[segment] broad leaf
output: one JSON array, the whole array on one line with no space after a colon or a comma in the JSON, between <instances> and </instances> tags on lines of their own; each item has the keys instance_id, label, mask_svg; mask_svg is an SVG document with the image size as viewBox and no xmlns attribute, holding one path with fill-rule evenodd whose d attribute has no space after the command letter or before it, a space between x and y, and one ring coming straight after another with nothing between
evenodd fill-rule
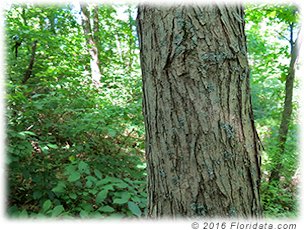
<instances>
[{"instance_id":1,"label":"broad leaf","mask_svg":"<svg viewBox=\"0 0 304 230\"><path fill-rule=\"evenodd\" d=\"M69 183L70 182L74 182L80 179L80 173L75 171L74 172L73 171L69 177L68 178Z\"/></svg>"},{"instance_id":2,"label":"broad leaf","mask_svg":"<svg viewBox=\"0 0 304 230\"><path fill-rule=\"evenodd\" d=\"M96 169L94 169L94 172L98 179L102 179L102 175L100 171Z\"/></svg>"},{"instance_id":3,"label":"broad leaf","mask_svg":"<svg viewBox=\"0 0 304 230\"><path fill-rule=\"evenodd\" d=\"M51 200L47 200L43 203L42 210L44 212L45 212L49 210L51 208L52 204Z\"/></svg>"},{"instance_id":4,"label":"broad leaf","mask_svg":"<svg viewBox=\"0 0 304 230\"><path fill-rule=\"evenodd\" d=\"M80 161L78 165L78 168L80 172L89 174L90 173L89 166L86 162L82 161Z\"/></svg>"},{"instance_id":5,"label":"broad leaf","mask_svg":"<svg viewBox=\"0 0 304 230\"><path fill-rule=\"evenodd\" d=\"M64 211L64 207L61 205L59 205L55 207L52 211L51 215L54 217L58 216Z\"/></svg>"},{"instance_id":6,"label":"broad leaf","mask_svg":"<svg viewBox=\"0 0 304 230\"><path fill-rule=\"evenodd\" d=\"M107 196L108 192L108 190L103 190L97 194L96 199L96 203L98 204L104 201Z\"/></svg>"},{"instance_id":7,"label":"broad leaf","mask_svg":"<svg viewBox=\"0 0 304 230\"><path fill-rule=\"evenodd\" d=\"M53 188L52 191L57 194L59 194L65 192L65 187L66 187L64 183L65 182L59 181L56 187Z\"/></svg>"},{"instance_id":8,"label":"broad leaf","mask_svg":"<svg viewBox=\"0 0 304 230\"><path fill-rule=\"evenodd\" d=\"M102 212L110 213L115 211L115 209L107 205L105 206L104 206L98 209L101 213Z\"/></svg>"},{"instance_id":9,"label":"broad leaf","mask_svg":"<svg viewBox=\"0 0 304 230\"><path fill-rule=\"evenodd\" d=\"M140 209L137 204L131 201L128 202L128 206L129 210L136 216L139 217L143 214L142 213Z\"/></svg>"}]
</instances>

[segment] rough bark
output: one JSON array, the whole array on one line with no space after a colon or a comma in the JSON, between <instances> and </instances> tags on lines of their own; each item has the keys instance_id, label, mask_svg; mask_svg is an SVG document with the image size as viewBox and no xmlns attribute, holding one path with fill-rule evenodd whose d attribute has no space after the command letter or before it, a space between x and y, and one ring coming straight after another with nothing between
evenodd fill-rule
<instances>
[{"instance_id":1,"label":"rough bark","mask_svg":"<svg viewBox=\"0 0 304 230\"><path fill-rule=\"evenodd\" d=\"M292 103L293 93L295 74L296 61L298 56L299 44L296 40L296 42L293 41L293 24L291 24L290 44L291 46L290 57L291 55L288 72L286 79L285 86L285 93L284 106L279 130L278 143L278 150L274 164L274 167L270 174L269 183L274 181L278 181L280 178L282 167L283 167L282 162L285 150L285 146L287 138L290 120L291 120L292 110Z\"/></svg>"},{"instance_id":2,"label":"rough bark","mask_svg":"<svg viewBox=\"0 0 304 230\"><path fill-rule=\"evenodd\" d=\"M88 48L91 58L90 62L91 74L92 81L94 85L98 88L100 85L101 74L99 66L100 60L99 62L98 51L98 45L97 45L95 40L94 39L94 33L93 33L91 24L90 19L91 17L90 12L88 9L88 5L86 4L81 4L82 20L82 24L84 32L86 36L87 44ZM93 26L94 31L97 27L98 30L98 26L94 25Z\"/></svg>"},{"instance_id":3,"label":"rough bark","mask_svg":"<svg viewBox=\"0 0 304 230\"><path fill-rule=\"evenodd\" d=\"M246 46L244 28L243 10L238 6L230 7L213 5L213 6L197 6L193 7L179 6L164 8L158 8L140 5L137 19L140 44L141 64L143 80L143 111L145 119L146 139L146 156L148 164L148 217L209 216L227 217L236 216L241 217L258 216L262 214L259 195L260 167L258 137L254 126L249 84L249 71L246 53Z\"/></svg>"}]
</instances>

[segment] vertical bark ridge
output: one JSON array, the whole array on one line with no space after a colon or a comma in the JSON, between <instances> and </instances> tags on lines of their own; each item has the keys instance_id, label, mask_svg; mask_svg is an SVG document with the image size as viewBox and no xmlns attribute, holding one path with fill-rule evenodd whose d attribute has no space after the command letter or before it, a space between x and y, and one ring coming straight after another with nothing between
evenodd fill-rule
<instances>
[{"instance_id":1,"label":"vertical bark ridge","mask_svg":"<svg viewBox=\"0 0 304 230\"><path fill-rule=\"evenodd\" d=\"M241 7L210 6L198 7L187 7L183 6L163 8L155 8L142 5L139 9L138 21L143 79L143 90L144 94L143 109L145 118L146 136L146 155L148 163L148 216L152 217L167 216L218 216L222 217L237 216L244 217L261 215L258 190L258 176L259 164L256 157L258 153L250 99L248 61L247 63L243 15Z\"/></svg>"}]
</instances>

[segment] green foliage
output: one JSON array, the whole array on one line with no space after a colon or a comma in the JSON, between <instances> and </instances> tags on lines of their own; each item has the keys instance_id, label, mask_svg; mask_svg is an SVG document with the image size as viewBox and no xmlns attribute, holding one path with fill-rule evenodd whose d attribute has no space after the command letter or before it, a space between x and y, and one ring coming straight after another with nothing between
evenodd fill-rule
<instances>
[{"instance_id":1,"label":"green foliage","mask_svg":"<svg viewBox=\"0 0 304 230\"><path fill-rule=\"evenodd\" d=\"M5 12L7 55L6 103L7 132L8 204L7 212L12 217L56 217L107 218L140 217L145 215L146 203L146 178L144 158L144 135L143 118L141 112L141 86L138 44L135 25L135 7L117 6L100 6L98 12L100 29L97 35L100 64L102 75L101 86L97 90L91 82L90 71L90 56L88 52L79 14L79 6L74 5L43 7L27 4L13 6ZM246 8L246 28L251 76L252 99L256 124L265 149L263 157L261 194L266 217L297 216L297 190L294 181L298 153L296 149L297 138L296 111L293 115L282 164L282 179L277 183L268 183L269 172L273 169L277 154L277 139L284 98L284 86L287 74L290 48L287 39L290 33L290 25L294 24L295 33L298 29L298 16L295 6L285 6L253 5ZM24 85L22 81L32 55L32 43L38 41L32 75ZM15 51L16 40L19 44L17 58ZM118 16L124 11L125 19ZM294 109L298 108L295 97Z\"/></svg>"},{"instance_id":2,"label":"green foliage","mask_svg":"<svg viewBox=\"0 0 304 230\"><path fill-rule=\"evenodd\" d=\"M134 21L131 16L127 21L117 18L116 7L100 6L99 11L102 43L100 45L100 66L104 73L101 87L97 90L91 83L89 71L90 57L87 52L85 40L75 6L53 7L48 8L28 5L20 6L16 5L6 12L6 39L8 47L13 47L15 41L12 37L17 36L22 42L16 58L14 49L8 49L7 58L8 67L7 88L7 151L9 202L8 213L14 217L53 217L76 216L83 218L93 217L132 216L138 217L144 214L146 201L145 182L145 171L143 155L143 125L141 111L141 96L138 54L134 33ZM34 40L38 40L34 66L32 76L25 84L21 84L25 72L28 67L31 54L31 47ZM130 7L126 9L131 13L136 9ZM113 49L119 43L121 48ZM130 210L128 202L132 204Z\"/></svg>"},{"instance_id":3,"label":"green foliage","mask_svg":"<svg viewBox=\"0 0 304 230\"><path fill-rule=\"evenodd\" d=\"M292 118L290 122L285 151L283 155L278 156L279 148L278 137L285 96L285 82L289 67L290 53L290 40L291 38L295 41L297 32L299 28L298 22L298 15L296 7L292 5L251 5L246 8L246 29L251 78L252 100L256 126L264 147L262 155L262 173L261 196L264 208L264 214L269 217L290 217L297 216L298 211L297 206L297 189L293 177L298 166L297 135L297 127L296 123L297 111L297 96L295 93L293 104L294 108ZM281 176L281 180L275 183L269 183L270 172L275 168L279 158L282 165ZM293 38L291 35L290 25L293 27Z\"/></svg>"},{"instance_id":4,"label":"green foliage","mask_svg":"<svg viewBox=\"0 0 304 230\"><path fill-rule=\"evenodd\" d=\"M298 201L297 203L298 195L296 189L291 185L293 181L284 179L278 183L268 183L268 181L263 181L261 187L262 200L264 208L264 213L265 217L274 217L278 218L283 217L297 217L298 209Z\"/></svg>"}]
</instances>

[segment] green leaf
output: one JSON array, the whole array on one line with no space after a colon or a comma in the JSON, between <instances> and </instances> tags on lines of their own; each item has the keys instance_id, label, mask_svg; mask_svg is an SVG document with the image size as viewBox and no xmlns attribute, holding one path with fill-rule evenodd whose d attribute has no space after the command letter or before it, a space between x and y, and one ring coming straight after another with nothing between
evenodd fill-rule
<instances>
[{"instance_id":1,"label":"green leaf","mask_svg":"<svg viewBox=\"0 0 304 230\"><path fill-rule=\"evenodd\" d=\"M43 204L42 208L42 212L46 212L47 211L51 208L52 204L51 200L46 200Z\"/></svg>"},{"instance_id":2,"label":"green leaf","mask_svg":"<svg viewBox=\"0 0 304 230\"><path fill-rule=\"evenodd\" d=\"M13 217L17 217L19 212L17 207L14 205L10 207L8 207L7 212L9 215L9 216Z\"/></svg>"},{"instance_id":3,"label":"green leaf","mask_svg":"<svg viewBox=\"0 0 304 230\"><path fill-rule=\"evenodd\" d=\"M96 183L97 179L95 177L88 175L90 176L88 176L85 178L89 181L93 181L91 182Z\"/></svg>"},{"instance_id":4,"label":"green leaf","mask_svg":"<svg viewBox=\"0 0 304 230\"><path fill-rule=\"evenodd\" d=\"M79 215L80 215L81 218L85 218L89 217L89 212L85 210L81 210Z\"/></svg>"},{"instance_id":5,"label":"green leaf","mask_svg":"<svg viewBox=\"0 0 304 230\"><path fill-rule=\"evenodd\" d=\"M97 177L97 178L102 179L102 175L100 171L96 169L94 169L94 172Z\"/></svg>"},{"instance_id":6,"label":"green leaf","mask_svg":"<svg viewBox=\"0 0 304 230\"><path fill-rule=\"evenodd\" d=\"M276 14L276 11L270 11L272 12L268 13L268 17L273 18L275 18Z\"/></svg>"},{"instance_id":7,"label":"green leaf","mask_svg":"<svg viewBox=\"0 0 304 230\"><path fill-rule=\"evenodd\" d=\"M128 206L129 210L136 216L139 217L143 214L142 213L140 209L137 204L131 201L128 202Z\"/></svg>"},{"instance_id":8,"label":"green leaf","mask_svg":"<svg viewBox=\"0 0 304 230\"><path fill-rule=\"evenodd\" d=\"M34 199L37 200L42 197L43 193L40 191L34 191L33 196Z\"/></svg>"},{"instance_id":9,"label":"green leaf","mask_svg":"<svg viewBox=\"0 0 304 230\"><path fill-rule=\"evenodd\" d=\"M115 184L114 185L119 188L123 188L121 189L126 188L130 186L126 183L122 181L122 182Z\"/></svg>"},{"instance_id":10,"label":"green leaf","mask_svg":"<svg viewBox=\"0 0 304 230\"><path fill-rule=\"evenodd\" d=\"M114 191L115 190L112 184L109 184L102 187L104 190L109 190Z\"/></svg>"},{"instance_id":11,"label":"green leaf","mask_svg":"<svg viewBox=\"0 0 304 230\"><path fill-rule=\"evenodd\" d=\"M86 185L87 188L91 188L93 184L94 183L90 180L87 180Z\"/></svg>"},{"instance_id":12,"label":"green leaf","mask_svg":"<svg viewBox=\"0 0 304 230\"><path fill-rule=\"evenodd\" d=\"M79 171L85 173L90 174L89 166L86 162L82 161L80 161L78 165L78 167Z\"/></svg>"},{"instance_id":13,"label":"green leaf","mask_svg":"<svg viewBox=\"0 0 304 230\"><path fill-rule=\"evenodd\" d=\"M119 193L118 193L121 198L118 198L114 199L113 203L118 204L124 204L128 202L131 196L129 192L123 191L125 192Z\"/></svg>"},{"instance_id":14,"label":"green leaf","mask_svg":"<svg viewBox=\"0 0 304 230\"><path fill-rule=\"evenodd\" d=\"M74 193L70 193L69 196L71 199L76 199L77 197L78 196Z\"/></svg>"},{"instance_id":15,"label":"green leaf","mask_svg":"<svg viewBox=\"0 0 304 230\"><path fill-rule=\"evenodd\" d=\"M108 183L111 182L112 182L112 178L107 176L108 177L106 177L103 179L102 179L95 184L98 186L103 185Z\"/></svg>"},{"instance_id":16,"label":"green leaf","mask_svg":"<svg viewBox=\"0 0 304 230\"><path fill-rule=\"evenodd\" d=\"M96 199L96 203L98 203L98 204L104 201L107 196L108 192L108 190L103 190L97 194Z\"/></svg>"},{"instance_id":17,"label":"green leaf","mask_svg":"<svg viewBox=\"0 0 304 230\"><path fill-rule=\"evenodd\" d=\"M48 153L49 147L48 146L44 146L42 147L41 148L42 152L44 153Z\"/></svg>"},{"instance_id":18,"label":"green leaf","mask_svg":"<svg viewBox=\"0 0 304 230\"><path fill-rule=\"evenodd\" d=\"M58 146L55 144L47 144L48 147L54 149L58 149Z\"/></svg>"},{"instance_id":19,"label":"green leaf","mask_svg":"<svg viewBox=\"0 0 304 230\"><path fill-rule=\"evenodd\" d=\"M134 196L130 199L133 201L138 203L142 201L141 200L140 197L136 196Z\"/></svg>"},{"instance_id":20,"label":"green leaf","mask_svg":"<svg viewBox=\"0 0 304 230\"><path fill-rule=\"evenodd\" d=\"M63 183L65 182L59 181L57 185L55 185L57 186L53 188L52 191L58 195L58 194L66 192L65 191L66 185Z\"/></svg>"},{"instance_id":21,"label":"green leaf","mask_svg":"<svg viewBox=\"0 0 304 230\"><path fill-rule=\"evenodd\" d=\"M68 158L70 162L74 162L76 160L75 156L71 155L73 156L69 156L69 158Z\"/></svg>"},{"instance_id":22,"label":"green leaf","mask_svg":"<svg viewBox=\"0 0 304 230\"><path fill-rule=\"evenodd\" d=\"M41 96L43 96L43 94L35 94L31 97L32 99L37 98Z\"/></svg>"},{"instance_id":23,"label":"green leaf","mask_svg":"<svg viewBox=\"0 0 304 230\"><path fill-rule=\"evenodd\" d=\"M115 209L107 205L105 206L104 206L98 209L98 211L108 213L114 212L115 210Z\"/></svg>"},{"instance_id":24,"label":"green leaf","mask_svg":"<svg viewBox=\"0 0 304 230\"><path fill-rule=\"evenodd\" d=\"M19 217L23 217L24 218L28 217L28 212L26 210L22 210L20 214L19 213Z\"/></svg>"},{"instance_id":25,"label":"green leaf","mask_svg":"<svg viewBox=\"0 0 304 230\"><path fill-rule=\"evenodd\" d=\"M79 172L74 171L74 173L73 171L69 177L68 178L69 183L70 182L74 182L80 179L80 175L81 176Z\"/></svg>"},{"instance_id":26,"label":"green leaf","mask_svg":"<svg viewBox=\"0 0 304 230\"><path fill-rule=\"evenodd\" d=\"M89 193L95 195L98 191L95 189L91 189L90 188Z\"/></svg>"},{"instance_id":27,"label":"green leaf","mask_svg":"<svg viewBox=\"0 0 304 230\"><path fill-rule=\"evenodd\" d=\"M52 211L52 214L50 214L54 217L58 216L64 211L64 207L61 205L56 206Z\"/></svg>"},{"instance_id":28,"label":"green leaf","mask_svg":"<svg viewBox=\"0 0 304 230\"><path fill-rule=\"evenodd\" d=\"M121 198L117 198L115 199L114 199L113 203L116 204L124 204L128 202L128 200L120 199Z\"/></svg>"},{"instance_id":29,"label":"green leaf","mask_svg":"<svg viewBox=\"0 0 304 230\"><path fill-rule=\"evenodd\" d=\"M94 211L94 210L92 206L92 205L87 202L83 201L84 202L80 204L80 207L84 210L88 212L90 212Z\"/></svg>"},{"instance_id":30,"label":"green leaf","mask_svg":"<svg viewBox=\"0 0 304 230\"><path fill-rule=\"evenodd\" d=\"M36 134L30 131L24 131L17 133L21 136L25 136L28 135L32 136L36 136Z\"/></svg>"},{"instance_id":31,"label":"green leaf","mask_svg":"<svg viewBox=\"0 0 304 230\"><path fill-rule=\"evenodd\" d=\"M66 166L65 169L65 174L68 175L69 175L75 172L76 168L76 166L71 164L70 164Z\"/></svg>"},{"instance_id":32,"label":"green leaf","mask_svg":"<svg viewBox=\"0 0 304 230\"><path fill-rule=\"evenodd\" d=\"M109 128L108 130L108 134L112 137L114 138L116 136L117 132L113 129Z\"/></svg>"}]
</instances>

